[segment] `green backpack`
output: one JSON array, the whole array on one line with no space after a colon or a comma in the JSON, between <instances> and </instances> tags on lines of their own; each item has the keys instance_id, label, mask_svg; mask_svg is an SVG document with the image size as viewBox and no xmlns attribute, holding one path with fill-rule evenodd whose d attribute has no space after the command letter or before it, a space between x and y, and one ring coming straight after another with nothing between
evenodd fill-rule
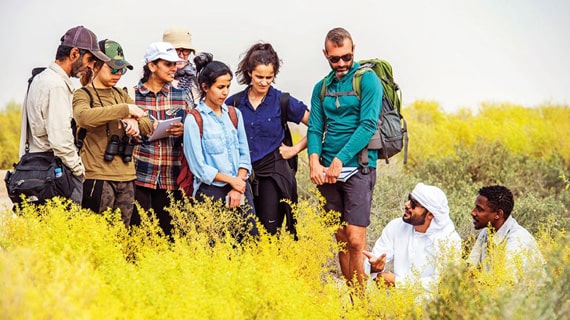
<instances>
[{"instance_id":1,"label":"green backpack","mask_svg":"<svg viewBox=\"0 0 570 320\"><path fill-rule=\"evenodd\" d=\"M386 163L390 163L388 159L404 150L404 164L407 164L407 153L408 145L407 124L400 112L401 108L401 92L398 85L394 81L391 65L387 61L379 59L370 59L358 61L360 65L353 78L353 91L347 92L343 92L329 93L326 87L326 77L323 81L320 96L322 102L325 96L329 96L337 98L337 104L339 96L354 95L360 99L361 89L361 80L362 74L369 71L373 71L381 81L383 88L383 96L381 108L382 108L377 124L377 129L367 146L359 154L359 164L365 168L368 166L368 149L378 150L378 159L385 159Z\"/></svg>"}]
</instances>

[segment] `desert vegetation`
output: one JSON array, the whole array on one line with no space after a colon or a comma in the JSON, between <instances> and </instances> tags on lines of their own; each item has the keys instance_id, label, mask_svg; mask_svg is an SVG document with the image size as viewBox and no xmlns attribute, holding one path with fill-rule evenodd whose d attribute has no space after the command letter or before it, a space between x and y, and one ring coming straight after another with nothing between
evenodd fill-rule
<instances>
[{"instance_id":1,"label":"desert vegetation","mask_svg":"<svg viewBox=\"0 0 570 320\"><path fill-rule=\"evenodd\" d=\"M298 176L301 201L293 208L298 220L299 241L284 233L275 237L266 235L236 243L233 236L240 227L232 214L219 203L195 204L183 201L170 208L176 233L170 241L163 236L152 214L138 227L124 229L118 212L93 213L58 198L39 208L31 204L16 214L7 209L0 213L0 318L90 318L292 319L565 319L570 317L570 255L568 230L570 226L570 148L563 138L570 135L570 107L547 105L534 108L505 104L484 104L479 109L445 113L432 101L417 101L404 107L410 138L408 165L403 166L400 155L390 160L390 164L379 162L371 225L368 230L368 242L371 247L389 220L401 216L406 196L418 181L436 185L447 193L453 222L464 241L464 256L468 254L477 233L472 226L470 214L478 189L483 185L500 184L508 186L515 195L514 217L536 237L546 262L543 272L537 272L540 266L526 271L520 281L514 281L499 262L491 266L492 274L474 271L464 264L445 266L437 292L427 295L417 286L393 289L369 284L364 293L352 292L341 280L335 256L339 248L332 235L337 226L335 214L325 214L322 209L323 200L309 181L305 154L301 155ZM0 119L2 126L0 164L7 168L16 161L19 132L19 105L5 108Z\"/></svg>"}]
</instances>

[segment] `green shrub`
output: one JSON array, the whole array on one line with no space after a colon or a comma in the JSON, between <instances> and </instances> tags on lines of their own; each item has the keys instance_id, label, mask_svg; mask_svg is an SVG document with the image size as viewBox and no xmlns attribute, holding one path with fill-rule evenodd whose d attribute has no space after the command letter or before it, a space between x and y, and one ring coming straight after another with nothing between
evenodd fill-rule
<instances>
[{"instance_id":1,"label":"green shrub","mask_svg":"<svg viewBox=\"0 0 570 320\"><path fill-rule=\"evenodd\" d=\"M0 135L0 169L11 169L13 164L17 162L18 160L19 143L21 122L21 105L10 101L4 109L0 109L0 126L2 129Z\"/></svg>"},{"instance_id":2,"label":"green shrub","mask_svg":"<svg viewBox=\"0 0 570 320\"><path fill-rule=\"evenodd\" d=\"M5 211L0 217L0 313L2 318L125 318L150 319L192 318L221 319L341 319L416 318L540 319L567 318L570 307L567 288L570 284L570 251L567 234L551 228L541 228L537 235L538 242L546 260L546 277L513 284L497 264L495 274L474 273L463 264L456 266L441 266L443 278L436 295L427 295L417 286L390 288L369 283L365 294L354 294L338 276L335 253L339 248L332 236L339 216L323 214L322 208L303 201L293 209L299 220L299 241L286 234L280 234L276 237L263 234L257 239L247 238L237 244L224 225L212 224L215 220L232 221L232 211L223 210L221 203L188 204L182 202L170 209L176 221L174 237L171 242L161 235L156 219L143 215L141 226L126 230L118 212L93 213L57 199L42 207L29 206L16 217Z\"/></svg>"},{"instance_id":3,"label":"green shrub","mask_svg":"<svg viewBox=\"0 0 570 320\"><path fill-rule=\"evenodd\" d=\"M378 161L377 180L367 238L370 248L390 219L401 217L407 195L418 181L439 186L448 196L451 217L464 241L464 255L470 251L475 234L470 213L479 187L490 184L504 184L515 193L514 217L535 235L546 261L546 278L513 283L497 264L494 274L476 273L465 265L445 266L438 293L426 300L419 287L389 288L370 284L364 293L356 293L346 286L340 275L336 253L344 245L336 243L333 235L338 226L338 215L324 213L322 199L310 181L306 153L301 153L297 177L301 202L293 209L298 221L298 242L286 233L270 236L263 233L257 238L246 237L237 243L235 236L245 230L233 212L225 209L221 203L196 204L181 202L170 208L175 232L172 240L165 239L154 215L143 215L141 226L125 230L118 212L96 214L56 198L43 207L28 206L16 216L6 209L0 216L0 318L135 318L139 319L184 318L239 319L422 319L497 319L569 319L570 255L568 231L570 227L570 150L561 137L568 136L569 124L567 107L549 106L531 109L508 105L484 105L477 114L464 109L456 114L443 114L436 103L419 101L404 109L411 138L409 164L403 167L400 154L387 165ZM19 106L14 105L3 114L5 144L10 139L12 154L0 159L7 166L16 160L19 131Z\"/></svg>"},{"instance_id":4,"label":"green shrub","mask_svg":"<svg viewBox=\"0 0 570 320\"><path fill-rule=\"evenodd\" d=\"M446 192L450 206L452 218L460 235L464 238L472 236L475 232L472 227L470 214L479 188L486 185L499 184L507 186L513 193L515 197L515 207L512 215L524 226L533 231L537 231L539 225L553 217L557 218L557 227L566 229L570 228L569 210L570 206L569 198L570 194L563 176L569 173L561 157L555 154L545 159L533 157L525 154L509 152L500 141L490 143L479 140L471 146L456 146L454 154L440 157L432 157L412 168L407 168L408 174L413 176L419 181L436 185Z\"/></svg>"}]
</instances>

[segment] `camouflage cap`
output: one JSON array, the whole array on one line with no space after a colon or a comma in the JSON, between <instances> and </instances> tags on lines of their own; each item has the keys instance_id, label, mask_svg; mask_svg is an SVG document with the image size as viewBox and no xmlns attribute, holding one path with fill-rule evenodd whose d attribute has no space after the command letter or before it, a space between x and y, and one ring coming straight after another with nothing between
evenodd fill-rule
<instances>
[{"instance_id":1,"label":"camouflage cap","mask_svg":"<svg viewBox=\"0 0 570 320\"><path fill-rule=\"evenodd\" d=\"M112 40L107 39L99 41L99 47L110 59L111 60L106 62L111 68L120 69L126 67L130 70L133 70L133 66L127 61L125 59L123 50L120 44Z\"/></svg>"}]
</instances>

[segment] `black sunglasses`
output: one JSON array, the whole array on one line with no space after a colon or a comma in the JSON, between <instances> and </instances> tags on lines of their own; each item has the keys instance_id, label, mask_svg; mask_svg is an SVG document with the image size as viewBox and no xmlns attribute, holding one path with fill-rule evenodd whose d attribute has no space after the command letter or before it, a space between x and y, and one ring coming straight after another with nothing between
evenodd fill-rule
<instances>
[{"instance_id":1,"label":"black sunglasses","mask_svg":"<svg viewBox=\"0 0 570 320\"><path fill-rule=\"evenodd\" d=\"M348 62L352 60L353 59L353 55L351 54L346 54L342 56L328 56L329 61L332 63L338 63L340 60L341 58L344 62Z\"/></svg>"},{"instance_id":2,"label":"black sunglasses","mask_svg":"<svg viewBox=\"0 0 570 320\"><path fill-rule=\"evenodd\" d=\"M408 197L408 201L410 202L412 210L413 209L414 209L419 206L419 207L424 208L418 201L411 196L411 194L409 194Z\"/></svg>"},{"instance_id":3,"label":"black sunglasses","mask_svg":"<svg viewBox=\"0 0 570 320\"><path fill-rule=\"evenodd\" d=\"M125 67L117 69L115 68L111 68L111 73L114 75L119 73L120 71L121 75L123 75L127 72L127 68Z\"/></svg>"}]
</instances>

